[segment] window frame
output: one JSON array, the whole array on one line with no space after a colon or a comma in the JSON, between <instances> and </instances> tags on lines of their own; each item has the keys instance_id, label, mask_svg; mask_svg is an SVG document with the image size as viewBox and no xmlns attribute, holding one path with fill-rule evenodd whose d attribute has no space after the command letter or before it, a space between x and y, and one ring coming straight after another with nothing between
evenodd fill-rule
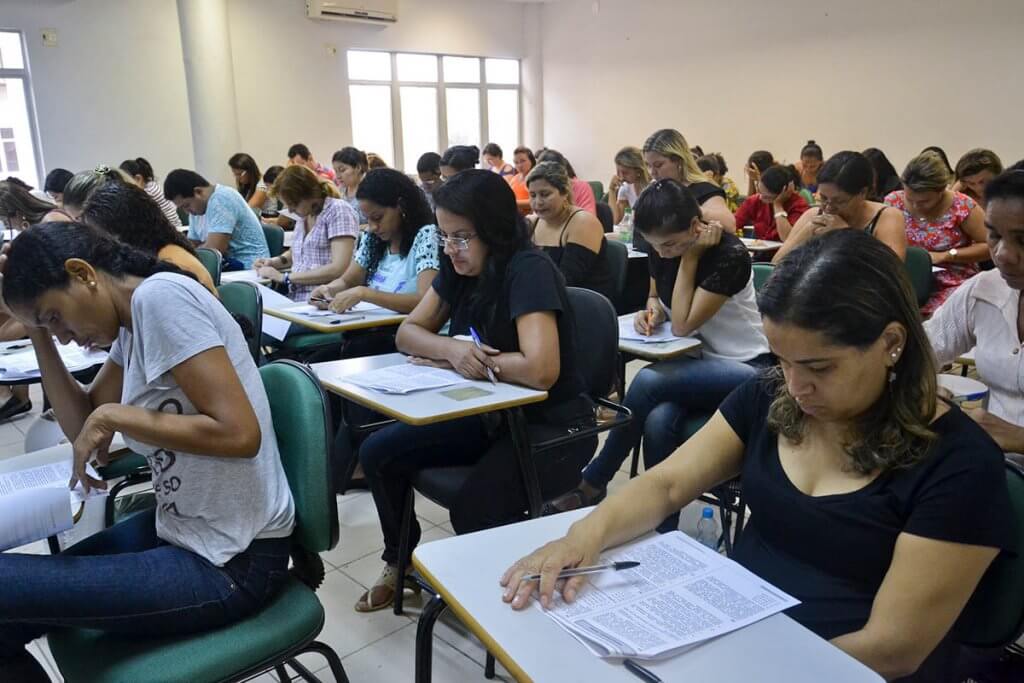
<instances>
[{"instance_id":1,"label":"window frame","mask_svg":"<svg viewBox=\"0 0 1024 683\"><path fill-rule=\"evenodd\" d=\"M488 90L516 90L518 105L517 127L521 138L523 129L522 82L522 59L509 57L487 57L475 55L396 50L351 48L346 51L346 75L347 85L388 85L391 89L393 154L392 166L412 175L417 170L404 168L405 154L402 130L402 114L400 88L404 86L431 87L437 89L438 141L441 146L439 152L448 147L447 103L446 92L448 87L477 89L480 120L480 148L489 141ZM391 62L391 80L349 79L347 66L348 52L376 52L389 54ZM438 78L436 82L424 81L400 80L398 68L398 54L429 56L436 58ZM464 57L478 60L479 82L446 81L443 66L443 57ZM486 81L486 59L512 59L516 61L519 71L519 84L491 84ZM351 120L351 99L349 103ZM352 132L350 124L350 137Z\"/></svg>"},{"instance_id":2,"label":"window frame","mask_svg":"<svg viewBox=\"0 0 1024 683\"><path fill-rule=\"evenodd\" d=\"M26 117L29 123L29 134L34 158L37 177L32 185L41 189L46 173L46 169L42 154L41 141L34 97L34 90L31 77L31 70L26 37L24 31L14 28L6 28L0 25L0 33L13 33L19 36L22 55L23 68L7 68L0 66L0 79L18 79L23 81L25 95Z\"/></svg>"}]
</instances>

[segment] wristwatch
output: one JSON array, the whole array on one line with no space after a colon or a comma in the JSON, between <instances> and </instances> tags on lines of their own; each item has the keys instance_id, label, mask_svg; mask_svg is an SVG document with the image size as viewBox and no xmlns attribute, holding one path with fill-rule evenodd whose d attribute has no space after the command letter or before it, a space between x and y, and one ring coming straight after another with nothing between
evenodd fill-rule
<instances>
[{"instance_id":1,"label":"wristwatch","mask_svg":"<svg viewBox=\"0 0 1024 683\"><path fill-rule=\"evenodd\" d=\"M788 214L784 211L779 211L774 214L774 218L788 218Z\"/></svg>"},{"instance_id":2,"label":"wristwatch","mask_svg":"<svg viewBox=\"0 0 1024 683\"><path fill-rule=\"evenodd\" d=\"M958 253L958 249L957 248L953 248L948 250L948 255L951 259L955 259L957 257Z\"/></svg>"},{"instance_id":3,"label":"wristwatch","mask_svg":"<svg viewBox=\"0 0 1024 683\"><path fill-rule=\"evenodd\" d=\"M286 290L290 291L291 287L291 278L289 272L284 274L283 284Z\"/></svg>"}]
</instances>

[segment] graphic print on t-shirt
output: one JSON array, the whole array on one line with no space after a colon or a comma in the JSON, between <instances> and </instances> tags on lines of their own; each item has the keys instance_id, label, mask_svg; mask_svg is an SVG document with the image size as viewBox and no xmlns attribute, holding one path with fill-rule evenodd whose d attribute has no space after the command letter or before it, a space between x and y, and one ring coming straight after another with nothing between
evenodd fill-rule
<instances>
[{"instance_id":1,"label":"graphic print on t-shirt","mask_svg":"<svg viewBox=\"0 0 1024 683\"><path fill-rule=\"evenodd\" d=\"M166 476L167 472L172 469L177 461L177 457L175 453L169 450L160 448L150 458L150 465L153 475L153 486L160 511L167 514L179 514L173 495L181 488L182 480L176 475ZM157 408L157 412L171 412L181 416L184 412L181 402L173 398L169 398L160 403ZM169 406L170 410L166 410Z\"/></svg>"}]
</instances>

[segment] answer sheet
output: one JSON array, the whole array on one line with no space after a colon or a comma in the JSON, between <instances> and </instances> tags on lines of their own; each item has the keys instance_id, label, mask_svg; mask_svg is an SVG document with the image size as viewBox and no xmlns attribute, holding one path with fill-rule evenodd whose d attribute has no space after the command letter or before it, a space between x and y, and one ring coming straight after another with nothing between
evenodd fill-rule
<instances>
[{"instance_id":1,"label":"answer sheet","mask_svg":"<svg viewBox=\"0 0 1024 683\"><path fill-rule=\"evenodd\" d=\"M626 318L619 318L619 339L629 341L639 341L645 343L655 343L682 340L690 338L674 336L671 332L671 327L668 321L662 323L654 327L651 335L644 335L636 331L632 317Z\"/></svg>"},{"instance_id":2,"label":"answer sheet","mask_svg":"<svg viewBox=\"0 0 1024 683\"><path fill-rule=\"evenodd\" d=\"M390 394L406 394L414 392L445 387L471 381L452 370L402 363L346 377L344 381L363 387Z\"/></svg>"},{"instance_id":3,"label":"answer sheet","mask_svg":"<svg viewBox=\"0 0 1024 683\"><path fill-rule=\"evenodd\" d=\"M68 530L72 527L72 509L88 498L106 495L106 489L92 489L87 495L79 483L73 491L67 488L72 472L70 460L0 474L0 551L19 546ZM87 471L93 478L100 478L91 465L87 465Z\"/></svg>"},{"instance_id":4,"label":"answer sheet","mask_svg":"<svg viewBox=\"0 0 1024 683\"><path fill-rule=\"evenodd\" d=\"M735 630L798 604L797 600L772 586L733 561L700 544L679 531L626 544L601 555L601 562L639 561L637 568L594 575L572 604L564 602L559 594L547 614L596 655L603 657L631 657L643 659L661 659L676 655L704 641Z\"/></svg>"}]
</instances>

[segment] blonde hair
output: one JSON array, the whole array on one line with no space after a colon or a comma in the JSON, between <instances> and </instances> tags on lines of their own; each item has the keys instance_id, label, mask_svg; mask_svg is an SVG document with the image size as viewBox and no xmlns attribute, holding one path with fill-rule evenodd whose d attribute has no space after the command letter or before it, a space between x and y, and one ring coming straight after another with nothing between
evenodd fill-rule
<instances>
[{"instance_id":1,"label":"blonde hair","mask_svg":"<svg viewBox=\"0 0 1024 683\"><path fill-rule=\"evenodd\" d=\"M340 194L334 184L321 178L308 168L300 165L292 165L283 170L278 176L270 190L271 196L277 198L292 207L307 199L325 198L329 197L340 198Z\"/></svg>"},{"instance_id":2,"label":"blonde hair","mask_svg":"<svg viewBox=\"0 0 1024 683\"><path fill-rule=\"evenodd\" d=\"M650 174L643 159L641 150L635 147L629 146L619 149L614 158L614 163L621 166L638 171L640 175L640 182L642 187L646 187L651 181Z\"/></svg>"},{"instance_id":3,"label":"blonde hair","mask_svg":"<svg viewBox=\"0 0 1024 683\"><path fill-rule=\"evenodd\" d=\"M643 152L655 152L676 161L681 167L682 181L686 184L705 182L712 182L699 168L684 137L679 131L672 129L661 129L652 134L644 143Z\"/></svg>"},{"instance_id":4,"label":"blonde hair","mask_svg":"<svg viewBox=\"0 0 1024 683\"><path fill-rule=\"evenodd\" d=\"M901 181L906 189L921 192L929 192L944 191L952 180L952 175L945 161L935 151L925 151L913 159L908 163L901 176Z\"/></svg>"}]
</instances>

